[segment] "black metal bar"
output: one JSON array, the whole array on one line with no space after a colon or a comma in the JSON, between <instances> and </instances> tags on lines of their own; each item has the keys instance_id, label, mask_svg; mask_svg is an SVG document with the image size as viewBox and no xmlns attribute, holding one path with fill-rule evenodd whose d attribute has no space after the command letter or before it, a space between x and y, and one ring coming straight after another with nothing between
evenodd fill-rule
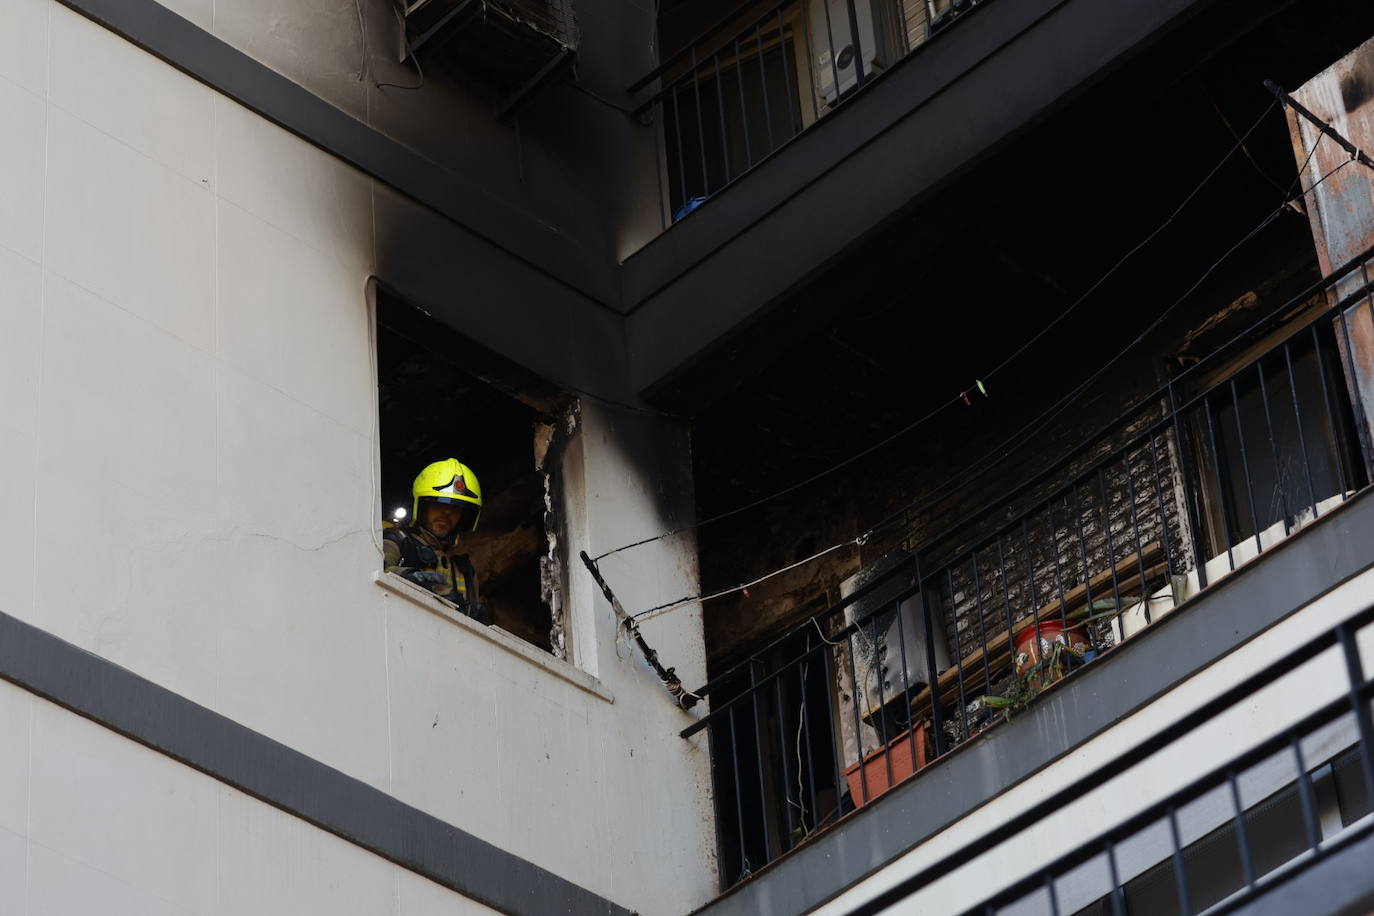
<instances>
[{"instance_id":1,"label":"black metal bar","mask_svg":"<svg viewBox=\"0 0 1374 916\"><path fill-rule=\"evenodd\" d=\"M1172 381L1166 385L1169 407L1169 413L1175 437L1175 443L1181 468L1184 504L1191 534L1191 548L1193 555L1199 590L1207 587L1207 576L1200 541L1200 525L1191 489L1191 475L1187 452L1187 443L1183 433L1181 420Z\"/></svg>"},{"instance_id":2,"label":"black metal bar","mask_svg":"<svg viewBox=\"0 0 1374 916\"><path fill-rule=\"evenodd\" d=\"M937 758L944 753L943 726L943 714L939 674L936 667L934 638L935 634L930 596L922 574L919 554L915 554L917 583L922 609L926 653L927 671L931 709L933 750Z\"/></svg>"},{"instance_id":3,"label":"black metal bar","mask_svg":"<svg viewBox=\"0 0 1374 916\"><path fill-rule=\"evenodd\" d=\"M1117 560L1115 554L1114 541L1111 530L1110 505L1105 484L1104 466L1100 466L1097 472L1098 490L1102 502L1104 531L1106 540L1108 568L1112 582L1113 598L1117 611L1121 611L1122 605L1118 577L1116 570ZM1091 602L1088 607L1088 617L1093 614ZM1143 580L1141 584L1143 590L1144 584Z\"/></svg>"},{"instance_id":4,"label":"black metal bar","mask_svg":"<svg viewBox=\"0 0 1374 916\"><path fill-rule=\"evenodd\" d=\"M1290 746L1293 753L1296 767L1298 792L1303 819L1308 838L1309 849L1315 849L1319 846L1321 838L1320 829L1315 810L1315 798L1310 775L1307 770L1301 749L1299 735L1292 734Z\"/></svg>"},{"instance_id":5,"label":"black metal bar","mask_svg":"<svg viewBox=\"0 0 1374 916\"><path fill-rule=\"evenodd\" d=\"M887 774L887 785L889 789L893 784L893 776L889 743L890 738L886 715L885 682L886 669L882 664L879 645L878 618L874 616L872 645L873 649L873 663L878 694L878 723L877 730L879 735Z\"/></svg>"},{"instance_id":6,"label":"black metal bar","mask_svg":"<svg viewBox=\"0 0 1374 916\"><path fill-rule=\"evenodd\" d=\"M1111 890L1110 895L1111 907L1113 916L1126 916L1124 896L1124 890L1122 886L1114 849L1114 844L1109 840L1105 840L1103 846L1107 858Z\"/></svg>"},{"instance_id":7,"label":"black metal bar","mask_svg":"<svg viewBox=\"0 0 1374 916\"><path fill-rule=\"evenodd\" d=\"M629 634L640 649L646 661L658 676L665 687L683 709L691 709L701 697L685 690L673 667L664 668L656 651L648 644L634 618L628 615L602 575L595 561L583 550L580 554L581 559L612 608L618 622Z\"/></svg>"},{"instance_id":8,"label":"black metal bar","mask_svg":"<svg viewBox=\"0 0 1374 916\"><path fill-rule=\"evenodd\" d=\"M800 701L800 725L801 731L799 739L804 742L807 778L811 805L811 823L813 827L819 823L820 815L816 791L817 776L812 752L813 732L810 722L809 699L807 691L806 673L808 663L797 666ZM839 796L838 773L832 773L835 783L835 793L837 800ZM829 653L823 644L818 650L823 654ZM802 825L806 829L805 811L803 812Z\"/></svg>"},{"instance_id":9,"label":"black metal bar","mask_svg":"<svg viewBox=\"0 0 1374 916\"><path fill-rule=\"evenodd\" d=\"M680 96L675 82L671 95L673 106L674 139L677 152L677 158L679 178L679 196L678 209L682 208L689 199L685 174L685 161L683 153L682 136L680 117ZM674 213L675 219L678 212L675 208Z\"/></svg>"},{"instance_id":10,"label":"black metal bar","mask_svg":"<svg viewBox=\"0 0 1374 916\"><path fill-rule=\"evenodd\" d=\"M1014 622L1014 616L1009 596L1009 590L1007 578L1005 573L1006 567L1003 543L1003 535L999 533L997 540L998 565L1004 611L1008 634L1008 651L1014 654L1014 638L1013 634Z\"/></svg>"},{"instance_id":11,"label":"black metal bar","mask_svg":"<svg viewBox=\"0 0 1374 916\"><path fill-rule=\"evenodd\" d=\"M724 863L721 841L724 828L720 804L721 788L717 779L716 752L714 728L707 728L707 762L712 774L712 805L715 828L713 832L717 863ZM730 884L726 870L723 866L717 869L717 884L723 892Z\"/></svg>"},{"instance_id":12,"label":"black metal bar","mask_svg":"<svg viewBox=\"0 0 1374 916\"><path fill-rule=\"evenodd\" d=\"M847 11L851 38L853 42L854 53L854 62L856 77L856 88L862 88L866 82L866 76L863 63L863 51L857 13L854 0L846 0ZM837 102L840 94L838 83L836 89Z\"/></svg>"},{"instance_id":13,"label":"black metal bar","mask_svg":"<svg viewBox=\"0 0 1374 916\"><path fill-rule=\"evenodd\" d=\"M954 638L956 659L956 675L960 707L960 713L962 729L960 741L966 740L969 736L967 709L968 702L965 691L963 673L963 655L962 640L959 633L958 610L952 572L952 567L947 565L945 570L949 593L950 620L955 634ZM1005 578L1005 569L1001 573Z\"/></svg>"},{"instance_id":14,"label":"black metal bar","mask_svg":"<svg viewBox=\"0 0 1374 916\"><path fill-rule=\"evenodd\" d=\"M1223 464L1216 442L1215 431L1212 417L1211 398L1205 398L1202 403L1208 439L1212 452L1214 471L1221 503L1221 515L1222 529L1229 569L1234 572L1235 564L1232 546L1233 540L1230 527L1230 504L1227 494L1227 482L1223 473Z\"/></svg>"},{"instance_id":15,"label":"black metal bar","mask_svg":"<svg viewBox=\"0 0 1374 916\"><path fill-rule=\"evenodd\" d=\"M1284 104L1318 128L1320 132L1330 138L1354 158L1374 170L1374 159L1355 146L1328 123L1288 95L1279 85L1270 80L1265 80L1263 85Z\"/></svg>"},{"instance_id":16,"label":"black metal bar","mask_svg":"<svg viewBox=\"0 0 1374 916\"><path fill-rule=\"evenodd\" d=\"M1245 822L1245 809L1242 803L1237 776L1234 769L1228 769L1226 773L1235 812L1234 820L1235 833L1242 870L1243 878L1247 888L1254 889L1256 882L1256 877L1253 859L1248 838L1248 829Z\"/></svg>"},{"instance_id":17,"label":"black metal bar","mask_svg":"<svg viewBox=\"0 0 1374 916\"><path fill-rule=\"evenodd\" d=\"M842 798L845 786L843 773L842 750L841 742L837 739L835 731L836 724L835 717L840 711L828 707L825 719L831 754L835 799L835 811L837 818L842 809ZM822 647L821 654L823 665L824 682L827 686L827 692L836 681L831 667L832 653L830 647Z\"/></svg>"},{"instance_id":18,"label":"black metal bar","mask_svg":"<svg viewBox=\"0 0 1374 916\"><path fill-rule=\"evenodd\" d=\"M1093 604L1090 565L1082 523L1082 510L1079 495L1079 486L1075 483L1071 489L1073 500L1073 509L1082 565L1082 583L1085 593L1086 608L1092 609ZM1061 598L1061 623L1064 633L1068 633L1068 624L1065 604ZM1039 633L1038 614L1036 617L1036 638L1038 647ZM1066 497L1066 510L1068 506Z\"/></svg>"},{"instance_id":19,"label":"black metal bar","mask_svg":"<svg viewBox=\"0 0 1374 916\"><path fill-rule=\"evenodd\" d=\"M1149 438L1154 490L1158 505L1161 539L1169 581L1171 601L1174 606L1180 603L1174 579L1175 569L1169 534L1169 524L1166 505L1164 499L1157 453L1156 438L1152 433ZM1152 622L1150 609L1148 603L1143 608L1147 626Z\"/></svg>"},{"instance_id":20,"label":"black metal bar","mask_svg":"<svg viewBox=\"0 0 1374 916\"><path fill-rule=\"evenodd\" d=\"M816 59L811 37L813 30L813 25L809 9L809 3L800 3L798 11L801 19L801 30L806 49L808 84L810 88L810 99L813 111L813 123L820 118L817 97L817 90L815 68Z\"/></svg>"},{"instance_id":21,"label":"black metal bar","mask_svg":"<svg viewBox=\"0 0 1374 916\"><path fill-rule=\"evenodd\" d=\"M1334 320L1340 327L1345 346L1342 350L1342 367L1355 404L1356 428L1361 448L1361 459L1365 466L1367 479L1374 479L1374 443L1371 443L1369 426L1371 419L1365 411L1359 377L1355 369L1355 354L1345 310L1342 306L1337 306Z\"/></svg>"},{"instance_id":22,"label":"black metal bar","mask_svg":"<svg viewBox=\"0 0 1374 916\"><path fill-rule=\"evenodd\" d=\"M790 75L791 68L787 53L786 30L782 10L780 6L777 13L777 21L779 40L779 52L782 64L786 93L785 100L789 118L790 136L797 135L796 114L792 106L793 90Z\"/></svg>"},{"instance_id":23,"label":"black metal bar","mask_svg":"<svg viewBox=\"0 0 1374 916\"><path fill-rule=\"evenodd\" d=\"M1262 358L1255 363L1260 389L1260 396L1263 407L1275 476L1277 493L1280 501L1280 509L1285 537L1290 532L1289 519L1284 473L1274 432L1264 376L1263 360Z\"/></svg>"},{"instance_id":24,"label":"black metal bar","mask_svg":"<svg viewBox=\"0 0 1374 916\"><path fill-rule=\"evenodd\" d=\"M870 796L866 775L865 756L862 737L862 719L859 701L859 694L862 688L857 675L853 634L846 636L851 676L851 697L853 709L854 725L854 730L857 752L857 762L863 803L868 803Z\"/></svg>"},{"instance_id":25,"label":"black metal bar","mask_svg":"<svg viewBox=\"0 0 1374 916\"><path fill-rule=\"evenodd\" d=\"M758 5L762 0L742 0L731 8L730 12L693 38L684 48L669 57L626 89L627 94L634 94L665 73L686 57L690 49L695 48L724 31L726 27L738 21L741 14ZM794 0L784 0L777 7L784 7Z\"/></svg>"},{"instance_id":26,"label":"black metal bar","mask_svg":"<svg viewBox=\"0 0 1374 916\"><path fill-rule=\"evenodd\" d=\"M1313 519L1318 516L1317 504L1318 500L1311 473L1299 400L1296 389L1296 376L1291 357L1291 343L1287 341L1283 345L1286 367L1288 372L1290 393L1292 400L1295 418L1297 436L1304 470L1308 487Z\"/></svg>"},{"instance_id":27,"label":"black metal bar","mask_svg":"<svg viewBox=\"0 0 1374 916\"><path fill-rule=\"evenodd\" d=\"M896 615L903 683L903 694L910 746L912 769L913 774L920 768L918 761L919 756L916 741L916 728L912 708L911 680L907 657L902 605L904 602L898 601Z\"/></svg>"},{"instance_id":28,"label":"black metal bar","mask_svg":"<svg viewBox=\"0 0 1374 916\"><path fill-rule=\"evenodd\" d=\"M833 27L830 12L830 0L822 0L821 5L825 15L826 31L828 46L828 57L832 72L833 86L836 104L838 104L840 91L840 80L836 60L837 56L835 47Z\"/></svg>"},{"instance_id":29,"label":"black metal bar","mask_svg":"<svg viewBox=\"0 0 1374 916\"><path fill-rule=\"evenodd\" d=\"M1343 501L1351 488L1347 476L1345 467L1348 446L1342 428L1341 419L1333 409L1330 394L1326 363L1323 355L1321 342L1315 322L1308 327L1316 355L1325 415L1332 431L1336 456L1336 468L1340 491Z\"/></svg>"},{"instance_id":30,"label":"black metal bar","mask_svg":"<svg viewBox=\"0 0 1374 916\"><path fill-rule=\"evenodd\" d=\"M758 714L758 685L754 665L749 665L749 702L754 714L754 771L758 777L758 811L761 815L760 826L764 833L764 861L770 860L768 836L769 832L768 801L768 788L764 786L764 740L758 731L758 726L763 715Z\"/></svg>"},{"instance_id":31,"label":"black metal bar","mask_svg":"<svg viewBox=\"0 0 1374 916\"><path fill-rule=\"evenodd\" d=\"M705 146L705 132L703 112L699 88L699 65L697 60L695 47L691 54L692 80L696 111L698 143L700 153L703 196L709 196L711 192L708 167ZM686 201L691 201L689 196Z\"/></svg>"},{"instance_id":32,"label":"black metal bar","mask_svg":"<svg viewBox=\"0 0 1374 916\"><path fill-rule=\"evenodd\" d=\"M1242 468L1246 484L1246 492L1257 556L1263 549L1260 535L1261 530L1256 512L1252 478L1248 461L1247 449L1245 443L1245 434L1240 406L1234 376L1229 381L1229 386L1236 423L1239 448L1242 461Z\"/></svg>"},{"instance_id":33,"label":"black metal bar","mask_svg":"<svg viewBox=\"0 0 1374 916\"><path fill-rule=\"evenodd\" d=\"M1125 452L1122 457L1127 489L1127 497L1130 509L1130 522L1132 530L1141 588L1141 606L1148 616L1151 595L1140 532L1140 527L1136 503L1136 496L1133 483L1133 469L1131 465L1129 452ZM1125 625L1121 618L1125 610L1118 607L1117 620L1121 641L1125 640Z\"/></svg>"},{"instance_id":34,"label":"black metal bar","mask_svg":"<svg viewBox=\"0 0 1374 916\"><path fill-rule=\"evenodd\" d=\"M992 694L991 670L985 624L980 577L978 567L977 551L970 553L973 569L973 575L975 591L976 605L979 623L980 642L983 653L983 665L985 673L985 686L986 694Z\"/></svg>"},{"instance_id":35,"label":"black metal bar","mask_svg":"<svg viewBox=\"0 0 1374 916\"><path fill-rule=\"evenodd\" d=\"M1366 785L1367 797L1374 801L1374 727L1368 702L1362 699L1357 691L1365 678L1360 652L1355 637L1356 626L1348 620L1338 628L1337 635L1341 646L1349 683L1349 700L1352 714L1355 718L1359 740L1362 769Z\"/></svg>"},{"instance_id":36,"label":"black metal bar","mask_svg":"<svg viewBox=\"0 0 1374 916\"><path fill-rule=\"evenodd\" d=\"M723 80L720 68L719 50L713 56L718 107L718 113L723 159L725 184L729 184L732 179L732 172L725 114L725 105L723 97Z\"/></svg>"},{"instance_id":37,"label":"black metal bar","mask_svg":"<svg viewBox=\"0 0 1374 916\"><path fill-rule=\"evenodd\" d=\"M1044 884L1047 895L1051 916L1060 916L1060 909L1054 883L1054 876L1052 872L1047 870L1044 877Z\"/></svg>"},{"instance_id":38,"label":"black metal bar","mask_svg":"<svg viewBox=\"0 0 1374 916\"><path fill-rule=\"evenodd\" d=\"M734 788L741 875L746 875L753 870L749 867L748 853L744 828L742 795L743 791L742 780L739 770L739 749L734 709L730 708L728 719L731 739L731 750L730 754L734 779Z\"/></svg>"},{"instance_id":39,"label":"black metal bar","mask_svg":"<svg viewBox=\"0 0 1374 916\"><path fill-rule=\"evenodd\" d=\"M765 118L766 134L768 141L768 153L772 152L774 148L773 135L771 123L771 107L769 103L769 94L765 61L760 24L756 24L754 29L760 77L761 91Z\"/></svg>"},{"instance_id":40,"label":"black metal bar","mask_svg":"<svg viewBox=\"0 0 1374 916\"><path fill-rule=\"evenodd\" d=\"M789 767L789 759L785 710L782 689L783 678L773 680L775 703L778 723L777 732L782 775L782 794L787 834L782 839L780 846L784 852L791 848L791 837L795 830L793 804L790 794L792 783ZM795 806L802 809L802 819L804 824L804 811L800 788ZM800 782L800 761L798 761L798 779Z\"/></svg>"},{"instance_id":41,"label":"black metal bar","mask_svg":"<svg viewBox=\"0 0 1374 916\"><path fill-rule=\"evenodd\" d=\"M1188 916L1192 913L1187 888L1186 869L1184 860L1176 810L1173 805L1169 805L1166 810L1170 831L1172 847L1172 863L1179 909L1181 916Z\"/></svg>"},{"instance_id":42,"label":"black metal bar","mask_svg":"<svg viewBox=\"0 0 1374 916\"><path fill-rule=\"evenodd\" d=\"M744 143L745 165L746 170L752 166L753 162L751 142L749 132L749 123L746 98L744 92L744 80L743 63L737 36L733 43L733 48L735 56L735 66L737 86L741 109L742 135Z\"/></svg>"},{"instance_id":43,"label":"black metal bar","mask_svg":"<svg viewBox=\"0 0 1374 916\"><path fill-rule=\"evenodd\" d=\"M1029 593L1028 608L1037 628L1037 652L1038 648L1039 595L1035 575L1035 564L1027 517L1022 518L1022 532L1026 561ZM1016 675L1016 650L1014 638L1009 625L1009 634L1008 651L1010 656L1012 677ZM1069 634L1066 628L1065 635L1066 647L1069 642ZM1051 538L1053 542L1055 532L1051 526ZM1061 590L1061 612L1063 605L1063 595ZM1050 509L1048 501L1045 508ZM1054 545L1057 553L1057 544Z\"/></svg>"},{"instance_id":44,"label":"black metal bar","mask_svg":"<svg viewBox=\"0 0 1374 916\"><path fill-rule=\"evenodd\" d=\"M1066 619L1066 592L1063 581L1059 552L1059 543L1057 526L1054 520L1054 503L1051 498L1045 504L1050 532L1053 562L1057 595L1060 606L1061 619ZM1037 603L1032 602L1031 611L1034 619L1037 623L1037 640L1038 634L1039 607ZM1015 649L1013 644L1012 651L1014 656Z\"/></svg>"}]
</instances>

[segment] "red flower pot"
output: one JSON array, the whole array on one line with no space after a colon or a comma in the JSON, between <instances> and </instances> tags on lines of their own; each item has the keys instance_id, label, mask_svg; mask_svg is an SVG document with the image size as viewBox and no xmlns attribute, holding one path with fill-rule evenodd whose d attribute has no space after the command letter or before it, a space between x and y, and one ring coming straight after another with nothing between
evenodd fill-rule
<instances>
[{"instance_id":1,"label":"red flower pot","mask_svg":"<svg viewBox=\"0 0 1374 916\"><path fill-rule=\"evenodd\" d=\"M853 802L858 807L875 798L913 775L927 764L929 758L927 729L924 723L915 728L914 755L911 729L902 733L887 744L864 757L861 774L858 762L845 769L845 775ZM891 780L887 777L891 764Z\"/></svg>"}]
</instances>

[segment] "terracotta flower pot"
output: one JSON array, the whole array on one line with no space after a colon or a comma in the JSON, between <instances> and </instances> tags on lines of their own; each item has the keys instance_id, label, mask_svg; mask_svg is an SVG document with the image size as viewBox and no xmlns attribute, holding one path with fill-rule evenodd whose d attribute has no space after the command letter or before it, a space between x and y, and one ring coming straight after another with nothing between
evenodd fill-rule
<instances>
[{"instance_id":1,"label":"terracotta flower pot","mask_svg":"<svg viewBox=\"0 0 1374 916\"><path fill-rule=\"evenodd\" d=\"M844 771L853 803L858 807L875 798L908 778L925 766L929 760L927 728L924 723L915 728L915 752L913 757L912 730L903 732L882 747L865 756L860 774L860 763L853 764ZM891 767L891 781L888 777L889 762Z\"/></svg>"}]
</instances>

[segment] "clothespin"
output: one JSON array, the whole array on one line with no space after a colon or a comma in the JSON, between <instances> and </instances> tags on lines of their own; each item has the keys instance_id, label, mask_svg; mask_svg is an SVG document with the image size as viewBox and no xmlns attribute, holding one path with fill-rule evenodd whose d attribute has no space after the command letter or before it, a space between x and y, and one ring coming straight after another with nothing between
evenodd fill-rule
<instances>
[{"instance_id":1,"label":"clothespin","mask_svg":"<svg viewBox=\"0 0 1374 916\"><path fill-rule=\"evenodd\" d=\"M979 390L985 398L989 395L983 381L980 379L975 379L976 383Z\"/></svg>"},{"instance_id":2,"label":"clothespin","mask_svg":"<svg viewBox=\"0 0 1374 916\"><path fill-rule=\"evenodd\" d=\"M972 406L972 402L969 396L967 391L960 391L960 396L967 407L968 406Z\"/></svg>"}]
</instances>

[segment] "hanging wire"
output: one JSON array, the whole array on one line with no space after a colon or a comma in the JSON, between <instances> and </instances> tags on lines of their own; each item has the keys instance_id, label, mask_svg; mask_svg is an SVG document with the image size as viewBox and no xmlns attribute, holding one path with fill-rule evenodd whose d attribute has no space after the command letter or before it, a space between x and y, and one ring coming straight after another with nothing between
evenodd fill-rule
<instances>
[{"instance_id":1,"label":"hanging wire","mask_svg":"<svg viewBox=\"0 0 1374 916\"><path fill-rule=\"evenodd\" d=\"M794 492L836 472L871 454L929 422L946 409L968 400L967 392L960 392L892 434L840 462L798 482L732 509L708 517L702 520L619 546L595 556L593 560L598 561L615 554L709 525L745 512ZM1183 211L1236 153L1278 104L1275 99L1261 114L1249 128L1161 224L1120 258L1094 283L1043 328L1006 358L977 377L984 382L1000 372L1065 319L1133 257L1174 222ZM881 312L907 295L904 291L875 312ZM985 387L979 381L976 386L981 390Z\"/></svg>"},{"instance_id":2,"label":"hanging wire","mask_svg":"<svg viewBox=\"0 0 1374 916\"><path fill-rule=\"evenodd\" d=\"M1072 405L1078 397L1141 342L1181 305L1234 253L1275 221L1293 200L1305 197L1352 162L1353 158L1336 166L1295 198L1286 199L1207 268L1189 288L1107 362L1053 405L993 448L984 453L984 457L931 491L895 511L854 538L831 545L803 559L761 575L747 582L713 592L687 596L629 615L634 622L650 619L680 607L722 597L739 592L811 562L837 550L852 546L862 546L876 533L898 523L911 512L928 507L953 489L968 482L970 475L977 475L1010 456L1002 451L1015 440L1028 441Z\"/></svg>"}]
</instances>

